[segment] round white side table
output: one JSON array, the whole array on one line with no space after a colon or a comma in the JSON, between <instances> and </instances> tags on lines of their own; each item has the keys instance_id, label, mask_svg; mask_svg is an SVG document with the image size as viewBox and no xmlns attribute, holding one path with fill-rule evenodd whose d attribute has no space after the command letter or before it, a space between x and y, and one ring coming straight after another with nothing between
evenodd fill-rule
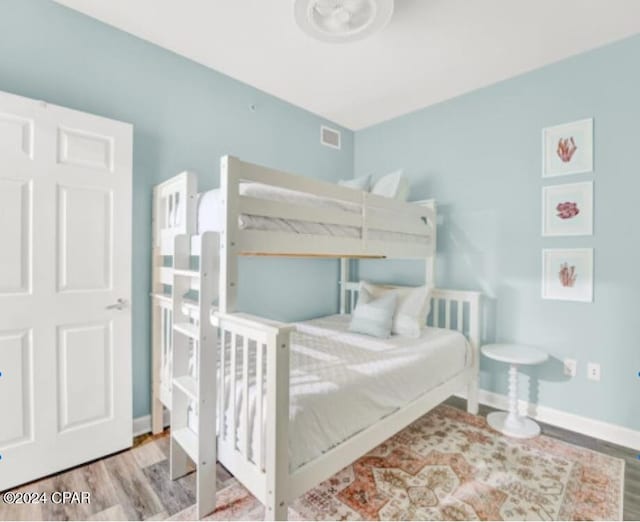
<instances>
[{"instance_id":1,"label":"round white side table","mask_svg":"<svg viewBox=\"0 0 640 522\"><path fill-rule=\"evenodd\" d=\"M540 434L540 427L536 422L520 414L518 410L518 366L523 365L534 365L544 363L548 358L548 354L536 348L517 344L489 344L481 348L482 354L491 359L509 364L509 412L492 412L487 417L487 422L492 428L508 436L519 438L530 438Z\"/></svg>"}]
</instances>

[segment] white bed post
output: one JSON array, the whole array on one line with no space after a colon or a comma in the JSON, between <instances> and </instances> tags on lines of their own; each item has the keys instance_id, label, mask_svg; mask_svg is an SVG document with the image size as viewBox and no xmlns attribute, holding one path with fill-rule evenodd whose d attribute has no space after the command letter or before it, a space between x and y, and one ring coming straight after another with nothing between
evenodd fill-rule
<instances>
[{"instance_id":1,"label":"white bed post","mask_svg":"<svg viewBox=\"0 0 640 522\"><path fill-rule=\"evenodd\" d=\"M435 287L435 253L426 259L426 267L425 280L425 284L431 287Z\"/></svg>"},{"instance_id":2,"label":"white bed post","mask_svg":"<svg viewBox=\"0 0 640 522\"><path fill-rule=\"evenodd\" d=\"M350 282L350 262L349 258L340 258L340 279L339 283L340 287L339 289L340 295L340 314L345 315L347 312L347 306L349 291L347 287L347 283ZM350 309L349 312L353 312Z\"/></svg>"},{"instance_id":3,"label":"white bed post","mask_svg":"<svg viewBox=\"0 0 640 522\"><path fill-rule=\"evenodd\" d=\"M236 311L237 303L238 263L237 251L238 211L239 185L241 165L237 158L230 156L222 156L220 170L220 179L221 191L223 199L222 203L225 226L220 233L220 271L219 294L219 309L221 313L231 313Z\"/></svg>"},{"instance_id":4,"label":"white bed post","mask_svg":"<svg viewBox=\"0 0 640 522\"><path fill-rule=\"evenodd\" d=\"M474 299L470 300L469 305L469 333L468 338L471 345L473 357L472 368L472 376L467 388L467 411L472 414L477 415L478 411L479 375L480 347L481 340L480 337L480 303L481 297L478 293Z\"/></svg>"},{"instance_id":5,"label":"white bed post","mask_svg":"<svg viewBox=\"0 0 640 522\"><path fill-rule=\"evenodd\" d=\"M200 275L198 323L201 337L197 351L198 360L197 364L198 410L198 438L196 490L197 509L198 517L202 518L214 511L216 504L216 451L217 401L217 380L210 375L215 371L217 360L217 331L210 322L210 306L217 294L218 263L216 257L219 251L219 235L214 232L205 232L201 237L199 276Z\"/></svg>"},{"instance_id":6,"label":"white bed post","mask_svg":"<svg viewBox=\"0 0 640 522\"><path fill-rule=\"evenodd\" d=\"M289 361L290 333L294 327L285 327L279 329L267 346L267 391L266 456L265 460L267 501L265 505L265 520L288 520L289 486L289 437L288 433L289 421Z\"/></svg>"},{"instance_id":7,"label":"white bed post","mask_svg":"<svg viewBox=\"0 0 640 522\"><path fill-rule=\"evenodd\" d=\"M172 388L171 401L171 429L169 467L171 480L175 480L189 473L194 470L194 466L189 460L189 453L180 445L175 437L177 431L188 426L188 412L189 398L184 394L175 392L174 383L176 377L188 375L189 371L189 363L190 339L175 329L176 323L188 322L182 307L181 297L190 290L190 281L182 277L176 277L174 272L172 288L172 308L173 326L171 331L173 351L172 358L172 367L171 384ZM190 242L188 236L182 234L174 236L174 266L183 269L189 265Z\"/></svg>"},{"instance_id":8,"label":"white bed post","mask_svg":"<svg viewBox=\"0 0 640 522\"><path fill-rule=\"evenodd\" d=\"M432 230L431 235L432 239L431 243L432 245L432 253L426 260L425 284L435 288L435 270L437 247L436 248L437 240L437 206L435 200L426 200L420 205L432 208L435 222L432 223Z\"/></svg>"},{"instance_id":9,"label":"white bed post","mask_svg":"<svg viewBox=\"0 0 640 522\"><path fill-rule=\"evenodd\" d=\"M160 199L157 188L153 189L152 226L152 277L151 292L152 346L152 402L151 407L152 433L157 434L163 431L163 405L160 398L161 379L160 375L161 369L161 316L162 310L153 295L162 293L162 283L160 279L160 271L163 259L160 248L160 231L161 227L160 220Z\"/></svg>"}]
</instances>

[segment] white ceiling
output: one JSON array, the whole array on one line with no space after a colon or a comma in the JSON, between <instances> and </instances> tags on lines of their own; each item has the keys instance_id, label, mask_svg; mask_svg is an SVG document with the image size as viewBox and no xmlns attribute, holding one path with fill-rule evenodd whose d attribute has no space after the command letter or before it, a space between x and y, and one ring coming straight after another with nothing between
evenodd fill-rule
<instances>
[{"instance_id":1,"label":"white ceiling","mask_svg":"<svg viewBox=\"0 0 640 522\"><path fill-rule=\"evenodd\" d=\"M362 128L496 82L564 58L640 32L640 0L397 0L394 18L384 31L363 41L345 44L326 44L309 39L294 23L292 0L56 0L61 3L226 74L354 130Z\"/></svg>"}]
</instances>

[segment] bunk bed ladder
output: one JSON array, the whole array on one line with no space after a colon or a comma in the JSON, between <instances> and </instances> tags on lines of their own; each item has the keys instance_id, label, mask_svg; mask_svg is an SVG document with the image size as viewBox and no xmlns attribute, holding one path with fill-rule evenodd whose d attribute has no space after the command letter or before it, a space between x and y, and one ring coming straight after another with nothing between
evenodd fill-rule
<instances>
[{"instance_id":1,"label":"bunk bed ladder","mask_svg":"<svg viewBox=\"0 0 640 522\"><path fill-rule=\"evenodd\" d=\"M197 270L190 269L191 239L188 235L177 235L175 239L172 297L173 315L173 359L170 460L170 477L174 480L191 472L195 468L197 472L197 516L202 518L214 511L216 498L216 353L215 330L209 320L210 307L217 296L218 272L218 234L207 232L199 236L194 236L193 241L200 241L200 262ZM195 287L199 290L197 299L184 298Z\"/></svg>"}]
</instances>

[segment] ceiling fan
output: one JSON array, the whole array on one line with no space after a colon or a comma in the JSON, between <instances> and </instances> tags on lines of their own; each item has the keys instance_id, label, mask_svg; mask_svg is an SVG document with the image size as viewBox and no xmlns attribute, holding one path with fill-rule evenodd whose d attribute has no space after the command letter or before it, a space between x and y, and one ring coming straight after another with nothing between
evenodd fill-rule
<instances>
[{"instance_id":1,"label":"ceiling fan","mask_svg":"<svg viewBox=\"0 0 640 522\"><path fill-rule=\"evenodd\" d=\"M383 29L392 17L394 6L394 0L295 0L295 18L297 23L304 32L320 41L336 43L356 41L371 35Z\"/></svg>"}]
</instances>

